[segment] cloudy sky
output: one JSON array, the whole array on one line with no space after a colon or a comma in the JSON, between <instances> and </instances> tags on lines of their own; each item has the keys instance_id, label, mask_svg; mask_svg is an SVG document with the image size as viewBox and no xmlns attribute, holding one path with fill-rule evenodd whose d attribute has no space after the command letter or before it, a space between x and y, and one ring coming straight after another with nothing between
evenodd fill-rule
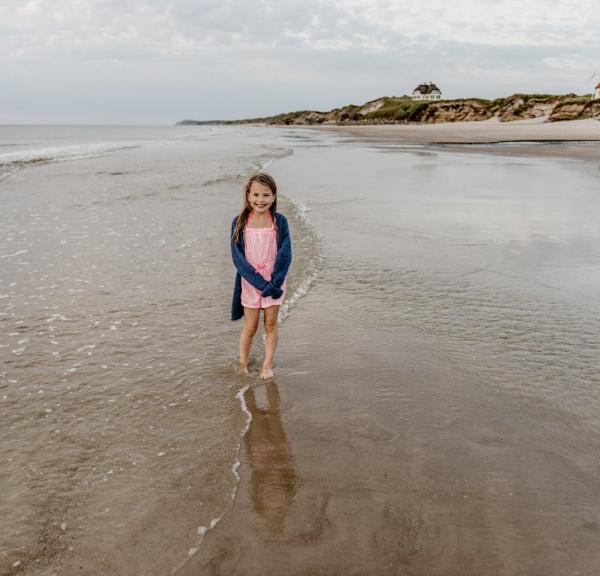
<instances>
[{"instance_id":1,"label":"cloudy sky","mask_svg":"<svg viewBox=\"0 0 600 576\"><path fill-rule=\"evenodd\" d=\"M493 98L518 92L587 93L600 81L600 0L427 0L423 3L401 0L118 0L0 0L0 123L141 123L170 124L181 119L225 119L255 117L302 109L328 110L349 103L360 104L380 96L409 94L419 82L432 80L447 98L475 96Z\"/></svg>"}]
</instances>

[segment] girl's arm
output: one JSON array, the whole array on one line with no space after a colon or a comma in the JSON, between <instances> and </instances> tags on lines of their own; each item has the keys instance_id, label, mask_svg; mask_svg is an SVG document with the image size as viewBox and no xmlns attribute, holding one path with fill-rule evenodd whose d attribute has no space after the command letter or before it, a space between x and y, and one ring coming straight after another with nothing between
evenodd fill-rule
<instances>
[{"instance_id":1,"label":"girl's arm","mask_svg":"<svg viewBox=\"0 0 600 576\"><path fill-rule=\"evenodd\" d=\"M236 221L237 218L234 218L231 228L230 238L231 246L231 253L233 262L237 270L243 278L247 280L251 285L262 292L267 287L269 283L246 259L238 243L233 241L233 233Z\"/></svg>"},{"instance_id":2,"label":"girl's arm","mask_svg":"<svg viewBox=\"0 0 600 576\"><path fill-rule=\"evenodd\" d=\"M284 281L290 266L292 259L291 237L290 237L288 224L286 219L282 219L282 244L278 250L271 279L271 283L277 288L280 288Z\"/></svg>"}]
</instances>

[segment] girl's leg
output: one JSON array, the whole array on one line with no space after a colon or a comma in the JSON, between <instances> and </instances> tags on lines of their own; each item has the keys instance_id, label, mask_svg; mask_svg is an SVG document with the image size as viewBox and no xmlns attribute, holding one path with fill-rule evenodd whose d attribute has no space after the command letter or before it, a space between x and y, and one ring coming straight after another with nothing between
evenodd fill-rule
<instances>
[{"instance_id":1,"label":"girl's leg","mask_svg":"<svg viewBox=\"0 0 600 576\"><path fill-rule=\"evenodd\" d=\"M260 313L260 309L244 307L244 322L242 332L240 338L239 350L240 356L240 371L247 374L248 359L252 344L253 339L258 327Z\"/></svg>"},{"instance_id":2,"label":"girl's leg","mask_svg":"<svg viewBox=\"0 0 600 576\"><path fill-rule=\"evenodd\" d=\"M265 344L265 356L262 369L261 377L268 378L273 376L272 364L274 355L278 340L278 323L279 305L273 305L264 309Z\"/></svg>"}]
</instances>

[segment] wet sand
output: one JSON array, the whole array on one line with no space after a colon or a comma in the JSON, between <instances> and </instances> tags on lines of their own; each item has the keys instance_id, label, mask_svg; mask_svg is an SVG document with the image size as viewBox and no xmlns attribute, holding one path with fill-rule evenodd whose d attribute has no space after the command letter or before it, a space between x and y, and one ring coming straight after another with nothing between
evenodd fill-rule
<instances>
[{"instance_id":1,"label":"wet sand","mask_svg":"<svg viewBox=\"0 0 600 576\"><path fill-rule=\"evenodd\" d=\"M275 381L263 385L252 375L238 385L251 384L244 397L252 419L240 451L240 482L233 506L206 536L197 554L176 574L182 576L206 574L359 575L595 575L600 561L600 484L597 457L600 441L596 366L600 358L600 335L592 318L598 314L598 235L592 221L586 248L580 242L576 265L570 252L577 226L589 226L584 213L597 214L599 205L580 206L564 239L546 214L532 211L530 221L506 228L521 212L505 213L498 222L492 217L506 208L493 189L460 203L461 213L490 210L490 221L477 230L451 218L460 210L431 187L439 168L460 161L472 170L474 186L487 176L497 182L498 164L456 148L456 155L431 149L396 154L418 154L417 180L426 184L421 195L378 194L386 165L374 166L348 149L327 160L336 174L327 176L317 151L279 161L269 168L284 190L297 191L322 239L323 266L313 287L281 325ZM484 127L428 126L407 134L395 127L333 128L371 146L377 140L419 144L435 141L490 142ZM567 186L579 165L561 172L545 160L518 161L509 188L529 173L523 191L546 177L549 189L560 176ZM530 141L543 129L545 139L564 127L531 124L519 136ZM400 220L393 211L404 205L409 216L416 202L431 201L431 214L421 206L413 219ZM600 125L583 122L573 139L600 135ZM533 145L507 152L516 158L545 153ZM586 179L572 186L583 190L595 181L594 166L586 166ZM562 157L582 159L581 147L561 147ZM547 197L561 215L560 184ZM338 179L347 183L347 198L330 191ZM600 159L600 145L585 145L590 159ZM539 233L548 224L548 239Z\"/></svg>"},{"instance_id":2,"label":"wet sand","mask_svg":"<svg viewBox=\"0 0 600 576\"><path fill-rule=\"evenodd\" d=\"M441 123L435 124L360 125L345 125L307 126L306 128L350 133L362 137L380 137L408 143L420 144L435 143L474 143L524 141L596 141L600 140L600 121L591 119L557 122L545 122L544 118L506 122L502 122L497 119L481 121Z\"/></svg>"},{"instance_id":3,"label":"wet sand","mask_svg":"<svg viewBox=\"0 0 600 576\"><path fill-rule=\"evenodd\" d=\"M229 367L236 345L237 329L229 322L230 294L234 276L227 239L232 215L239 210L246 175L287 151L284 140L269 139L269 147L255 140L251 130L108 127L33 127L0 127L0 191L3 203L0 224L0 449L3 464L0 468L0 575L26 574L30 576L119 574L130 576L170 573L202 538L197 530L211 526L230 505L236 488L235 459L247 421ZM310 262L294 271L310 270Z\"/></svg>"},{"instance_id":4,"label":"wet sand","mask_svg":"<svg viewBox=\"0 0 600 576\"><path fill-rule=\"evenodd\" d=\"M281 337L292 345L281 348L280 362L298 368L285 376L285 386L272 383L252 389L245 395L253 420L242 450L238 495L233 508L207 536L199 554L177 575L214 574L415 574L466 575L485 574L594 574L599 563L597 508L599 489L592 477L597 465L589 454L580 458L578 469L559 465L548 449L549 434L561 434L568 426L549 432L547 415L515 403L499 413L476 381L431 348L408 337L402 352L382 341L356 341L356 360L341 366L334 361L315 365L313 359L340 355L330 335L340 336L348 325L318 325L317 337L300 342L300 359L291 339L298 329L307 334L316 328L314 319L306 317L288 324ZM372 395L372 379L388 379L389 385L403 387L404 400L399 403L384 391ZM343 314L345 307L360 303L342 299L332 312ZM559 501L563 512L547 508L547 503ZM395 361L404 366L400 372L394 369ZM378 329L372 325L368 334L373 335Z\"/></svg>"},{"instance_id":5,"label":"wet sand","mask_svg":"<svg viewBox=\"0 0 600 576\"><path fill-rule=\"evenodd\" d=\"M41 575L114 573L128 576L175 573L288 574L596 574L600 536L598 453L600 449L600 245L597 144L432 144L367 138L338 130L242 127L176 129L85 127L58 151L61 161L0 167L3 198L0 353L5 365L0 375L3 463L0 473L0 573ZM275 383L257 382L262 337L257 337L253 375L240 379L232 371L240 325L228 321L233 273L226 237L246 176L262 165L276 177L295 243L288 304L283 311ZM3 137L31 160L38 146L13 128ZM33 135L47 134L48 145L71 128L31 128ZM580 162L584 150L593 162Z\"/></svg>"},{"instance_id":6,"label":"wet sand","mask_svg":"<svg viewBox=\"0 0 600 576\"><path fill-rule=\"evenodd\" d=\"M464 122L433 124L363 126L336 126L308 127L347 135L351 140L373 144L423 145L446 146L456 150L487 153L509 156L549 156L593 161L600 160L600 138L600 122L593 119L559 122L544 122L544 117L530 120L503 122L493 119L477 122ZM584 145L570 144L568 142L589 143ZM490 146L490 144L502 144L499 146Z\"/></svg>"}]
</instances>

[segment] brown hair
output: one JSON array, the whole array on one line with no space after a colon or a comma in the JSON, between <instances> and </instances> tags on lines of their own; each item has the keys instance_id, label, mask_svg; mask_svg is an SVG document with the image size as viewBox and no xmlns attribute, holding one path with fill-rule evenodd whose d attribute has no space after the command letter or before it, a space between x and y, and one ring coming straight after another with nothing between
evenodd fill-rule
<instances>
[{"instance_id":1,"label":"brown hair","mask_svg":"<svg viewBox=\"0 0 600 576\"><path fill-rule=\"evenodd\" d=\"M275 228L277 228L275 217L277 202L277 187L274 178L265 172L259 172L252 175L247 182L244 189L244 195L243 206L236 223L232 237L232 242L239 242L239 238L240 232L245 226L252 210L248 198L251 186L253 182L257 182L266 186L272 191L274 198L273 202L269 209L274 222L275 222Z\"/></svg>"}]
</instances>

